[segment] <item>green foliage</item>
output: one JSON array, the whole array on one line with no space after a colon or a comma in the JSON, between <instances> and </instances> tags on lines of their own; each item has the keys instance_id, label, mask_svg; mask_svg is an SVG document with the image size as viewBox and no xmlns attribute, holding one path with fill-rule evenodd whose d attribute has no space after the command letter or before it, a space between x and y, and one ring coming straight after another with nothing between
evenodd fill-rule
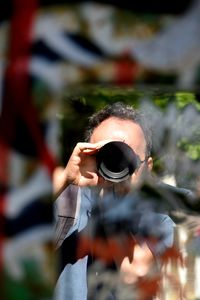
<instances>
[{"instance_id":1,"label":"green foliage","mask_svg":"<svg viewBox=\"0 0 200 300\"><path fill-rule=\"evenodd\" d=\"M178 147L184 151L188 156L191 160L196 160L200 159L200 142L196 141L192 144L193 143L189 143L187 139L183 139L178 142Z\"/></svg>"},{"instance_id":2,"label":"green foliage","mask_svg":"<svg viewBox=\"0 0 200 300\"><path fill-rule=\"evenodd\" d=\"M175 95L175 102L178 108L181 109L185 108L188 105L192 105L198 110L200 110L200 103L197 102L196 98L194 93L190 92L176 92Z\"/></svg>"}]
</instances>

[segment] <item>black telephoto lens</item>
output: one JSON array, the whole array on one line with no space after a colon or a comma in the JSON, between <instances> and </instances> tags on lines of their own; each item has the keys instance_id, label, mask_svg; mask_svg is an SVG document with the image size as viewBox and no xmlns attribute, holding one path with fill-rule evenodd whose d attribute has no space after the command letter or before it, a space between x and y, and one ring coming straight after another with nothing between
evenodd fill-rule
<instances>
[{"instance_id":1,"label":"black telephoto lens","mask_svg":"<svg viewBox=\"0 0 200 300\"><path fill-rule=\"evenodd\" d=\"M137 156L132 149L132 148L125 143L120 141L114 141L106 144L99 150L96 156L97 166L99 174L105 179L112 182L120 182L125 180L129 178L134 172L137 167Z\"/></svg>"}]
</instances>

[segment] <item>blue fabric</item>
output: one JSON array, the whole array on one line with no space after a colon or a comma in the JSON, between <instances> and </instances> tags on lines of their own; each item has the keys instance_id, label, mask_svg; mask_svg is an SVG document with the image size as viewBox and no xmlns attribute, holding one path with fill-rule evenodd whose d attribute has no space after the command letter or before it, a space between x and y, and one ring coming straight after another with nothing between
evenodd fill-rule
<instances>
[{"instance_id":1,"label":"blue fabric","mask_svg":"<svg viewBox=\"0 0 200 300\"><path fill-rule=\"evenodd\" d=\"M55 288L55 292L54 299L57 300L87 300L87 266L88 256L84 256L86 257L80 259L72 264L67 264L62 272L59 277ZM92 208L92 199L91 194L91 190L87 188L83 188L81 191L81 196L80 211L75 222L73 227L71 227L66 237L66 238L72 235L76 231L80 231L84 229L87 224L89 215L90 215ZM75 253L75 248L74 251Z\"/></svg>"},{"instance_id":2,"label":"blue fabric","mask_svg":"<svg viewBox=\"0 0 200 300\"><path fill-rule=\"evenodd\" d=\"M84 259L79 259L76 263L67 265L61 274L57 283L55 291L55 299L58 300L86 300L87 298L87 277L86 273L87 267L87 257L82 258Z\"/></svg>"}]
</instances>

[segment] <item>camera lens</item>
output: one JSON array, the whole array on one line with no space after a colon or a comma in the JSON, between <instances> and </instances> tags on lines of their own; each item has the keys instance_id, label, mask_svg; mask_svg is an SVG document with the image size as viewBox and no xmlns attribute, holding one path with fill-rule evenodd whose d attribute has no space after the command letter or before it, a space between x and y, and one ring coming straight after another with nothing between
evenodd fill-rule
<instances>
[{"instance_id":1,"label":"camera lens","mask_svg":"<svg viewBox=\"0 0 200 300\"><path fill-rule=\"evenodd\" d=\"M100 149L96 156L97 166L99 174L105 179L110 181L113 182L120 182L125 180L129 178L133 173L137 167L137 157L132 148L127 145L126 143L118 141L114 141L106 144Z\"/></svg>"}]
</instances>

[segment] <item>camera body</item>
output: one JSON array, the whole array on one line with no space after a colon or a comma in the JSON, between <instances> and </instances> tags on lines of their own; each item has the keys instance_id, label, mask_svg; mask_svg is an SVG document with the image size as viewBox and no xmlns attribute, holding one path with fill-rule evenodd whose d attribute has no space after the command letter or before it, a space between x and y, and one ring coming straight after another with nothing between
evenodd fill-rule
<instances>
[{"instance_id":1,"label":"camera body","mask_svg":"<svg viewBox=\"0 0 200 300\"><path fill-rule=\"evenodd\" d=\"M119 141L113 141L106 144L100 149L96 155L97 168L100 175L105 179L112 182L116 183L121 182L128 179L134 172L138 166L138 158L137 156L130 146L123 142Z\"/></svg>"}]
</instances>

